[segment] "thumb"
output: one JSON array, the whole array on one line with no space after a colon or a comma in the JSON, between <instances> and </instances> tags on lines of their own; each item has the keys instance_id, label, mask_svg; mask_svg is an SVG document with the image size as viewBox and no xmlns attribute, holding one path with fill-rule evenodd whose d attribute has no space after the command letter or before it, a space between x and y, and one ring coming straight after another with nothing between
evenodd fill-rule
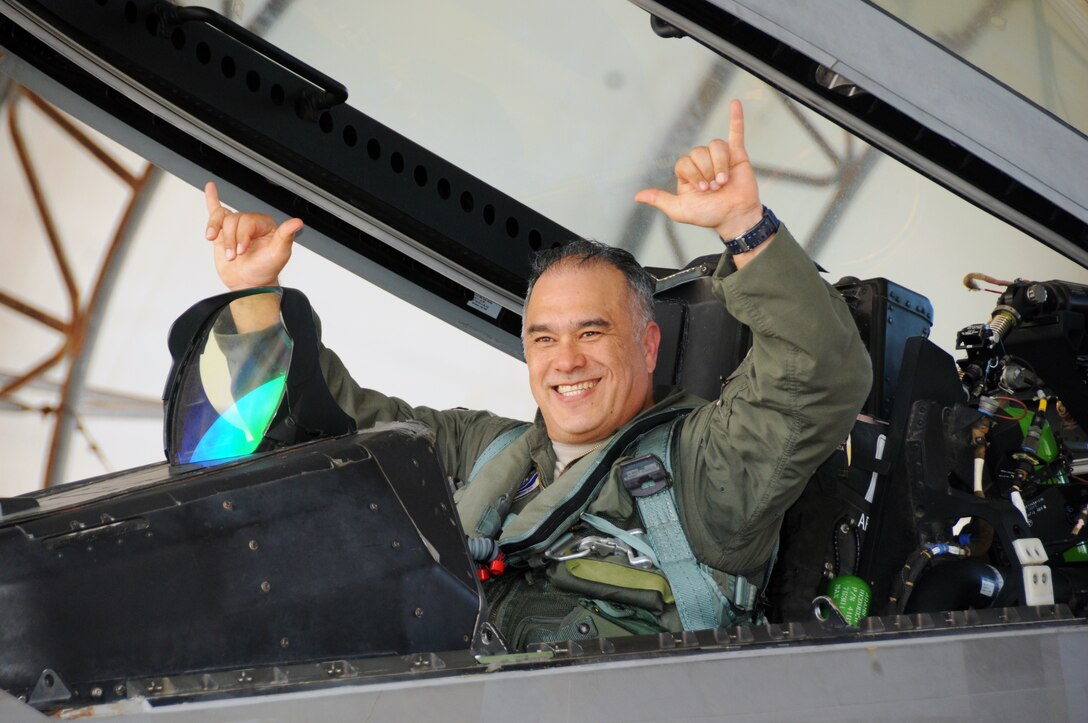
<instances>
[{"instance_id":1,"label":"thumb","mask_svg":"<svg viewBox=\"0 0 1088 723\"><path fill-rule=\"evenodd\" d=\"M678 211L680 202L679 197L664 190L651 188L642 190L637 193L634 200L637 202L646 204L659 210L671 217Z\"/></svg>"},{"instance_id":2,"label":"thumb","mask_svg":"<svg viewBox=\"0 0 1088 723\"><path fill-rule=\"evenodd\" d=\"M279 247L291 244L294 238L302 229L305 223L298 217L289 219L278 226L274 234L274 244Z\"/></svg>"}]
</instances>

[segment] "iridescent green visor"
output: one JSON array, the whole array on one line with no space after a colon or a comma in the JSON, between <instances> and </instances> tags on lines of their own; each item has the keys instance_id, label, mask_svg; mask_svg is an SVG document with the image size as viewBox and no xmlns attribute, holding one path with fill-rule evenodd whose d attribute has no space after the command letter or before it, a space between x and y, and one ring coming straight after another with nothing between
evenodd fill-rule
<instances>
[{"instance_id":1,"label":"iridescent green visor","mask_svg":"<svg viewBox=\"0 0 1088 723\"><path fill-rule=\"evenodd\" d=\"M174 464L210 463L239 457L311 438L349 431L355 427L331 401L325 386L324 395L294 394L298 398L325 400L325 414L294 408L288 384L297 389L306 384L325 384L318 369L313 317L305 298L298 291L275 288L238 292L200 302L175 322L169 342L176 361L164 396L166 416L164 433L167 459ZM305 306L288 315L294 318L294 330L307 342L299 349L283 313L288 306ZM326 423L314 425L300 424L306 418ZM285 298L297 302L285 305Z\"/></svg>"}]
</instances>

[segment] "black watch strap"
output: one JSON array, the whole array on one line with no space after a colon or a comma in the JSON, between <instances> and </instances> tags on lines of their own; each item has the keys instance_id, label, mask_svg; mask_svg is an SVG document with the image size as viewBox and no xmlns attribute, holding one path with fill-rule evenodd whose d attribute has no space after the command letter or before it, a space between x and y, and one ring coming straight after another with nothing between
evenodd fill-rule
<instances>
[{"instance_id":1,"label":"black watch strap","mask_svg":"<svg viewBox=\"0 0 1088 723\"><path fill-rule=\"evenodd\" d=\"M726 252L730 255L736 255L750 251L757 247L777 232L781 223L769 208L763 205L763 215L760 221L745 233L732 239L722 239Z\"/></svg>"}]
</instances>

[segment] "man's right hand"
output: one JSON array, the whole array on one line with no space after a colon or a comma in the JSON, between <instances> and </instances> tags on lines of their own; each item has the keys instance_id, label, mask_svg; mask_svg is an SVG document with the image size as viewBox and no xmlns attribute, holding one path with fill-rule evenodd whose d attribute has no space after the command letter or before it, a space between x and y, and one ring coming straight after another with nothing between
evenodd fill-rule
<instances>
[{"instance_id":1,"label":"man's right hand","mask_svg":"<svg viewBox=\"0 0 1088 723\"><path fill-rule=\"evenodd\" d=\"M730 123L727 141L717 139L704 146L696 147L677 161L674 168L677 181L677 194L673 194L661 189L644 189L636 195L635 200L655 207L674 221L714 229L722 239L732 239L752 228L761 220L763 213L755 174L745 147L744 138L745 133L743 108L739 100L732 100L730 107ZM738 270L766 248L765 243L750 251L732 256Z\"/></svg>"},{"instance_id":2,"label":"man's right hand","mask_svg":"<svg viewBox=\"0 0 1088 723\"><path fill-rule=\"evenodd\" d=\"M214 256L216 269L222 281L231 291L254 287L278 285L278 276L290 258L294 237L303 227L302 219L292 218L277 226L272 217L264 214L238 213L225 208L220 202L215 184L209 181L204 188L209 216L205 238L214 242Z\"/></svg>"}]
</instances>

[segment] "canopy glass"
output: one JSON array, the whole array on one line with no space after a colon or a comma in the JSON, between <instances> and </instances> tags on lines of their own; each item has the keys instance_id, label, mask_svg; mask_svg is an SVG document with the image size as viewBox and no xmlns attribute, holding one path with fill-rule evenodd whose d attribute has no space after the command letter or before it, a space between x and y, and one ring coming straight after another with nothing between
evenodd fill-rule
<instances>
[{"instance_id":1,"label":"canopy glass","mask_svg":"<svg viewBox=\"0 0 1088 723\"><path fill-rule=\"evenodd\" d=\"M661 38L651 30L648 13L624 0L584 3L568 0L529 7L493 0L451 5L411 0L395 4L307 3L230 4L239 18L280 46L344 83L350 91L349 103L581 235L630 248L645 265L673 267L721 249L715 234L666 222L656 211L632 202L639 188L672 186L672 164L682 152L727 132L729 98L742 98L746 110L748 150L758 172L763 196L835 282L840 276L887 277L932 299L937 310L932 338L951 351L956 329L988 317L993 298L965 293L959 280L975 270L999 277L1084 278L1084 269L889 157L692 40ZM1086 85L1050 77L1047 63L1084 75L1077 20L1062 22L1059 16L1085 14L1077 4L1061 2L1048 9L1031 8L1042 3L966 3L951 16L933 3L888 2L883 4L924 31L940 17L946 23L939 38L971 38L958 44L965 57L985 68L1001 46L1006 66L1034 66L1041 95L1064 109L1085 94L1057 91ZM1055 23L1066 29L1046 45L1002 41L1001 33L1045 35Z\"/></svg>"},{"instance_id":2,"label":"canopy glass","mask_svg":"<svg viewBox=\"0 0 1088 723\"><path fill-rule=\"evenodd\" d=\"M1084 134L1088 134L1088 65L1088 5L1081 0L962 0L953 4L937 0L872 0L875 4L980 70L992 76Z\"/></svg>"}]
</instances>

